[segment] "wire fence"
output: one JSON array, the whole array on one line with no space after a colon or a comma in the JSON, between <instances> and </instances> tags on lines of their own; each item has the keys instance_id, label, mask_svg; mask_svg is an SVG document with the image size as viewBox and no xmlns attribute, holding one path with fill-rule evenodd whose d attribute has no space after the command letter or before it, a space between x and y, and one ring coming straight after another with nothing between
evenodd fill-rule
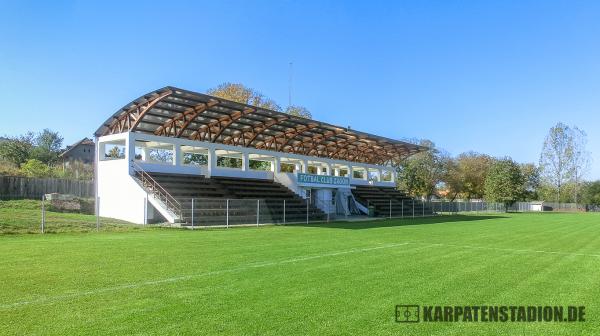
<instances>
[{"instance_id":1,"label":"wire fence","mask_svg":"<svg viewBox=\"0 0 600 336\"><path fill-rule=\"evenodd\" d=\"M524 202L513 203L508 209L501 203L474 201L423 201L411 199L380 199L366 203L362 208L360 214L350 214L333 200L327 201L296 198L292 199L251 199L191 198L181 201L181 216L177 225L190 228L250 226L296 224L305 224L343 220L378 218L412 218L466 214L515 212L600 211L600 207L581 205L572 203ZM0 233L13 233L26 232L37 233L71 231L101 231L116 226L118 221L88 214L98 213L99 202L92 202L92 209L87 209L85 213L80 210L58 210L54 201L42 197L38 200L0 201Z\"/></svg>"},{"instance_id":2,"label":"wire fence","mask_svg":"<svg viewBox=\"0 0 600 336\"><path fill-rule=\"evenodd\" d=\"M181 225L193 228L217 226L222 227L274 224L290 224L324 222L352 219L361 219L369 217L410 218L454 214L461 212L504 211L499 205L481 204L475 203L471 204L452 202L423 202L409 199L403 200L379 200L375 203L370 201L360 214L350 214L342 208L338 207L335 201L292 199L281 200L277 199L220 199L194 198L182 202L182 212Z\"/></svg>"},{"instance_id":3,"label":"wire fence","mask_svg":"<svg viewBox=\"0 0 600 336\"><path fill-rule=\"evenodd\" d=\"M181 225L193 228L199 227L220 226L227 227L245 225L285 224L318 222L336 220L335 202L310 202L300 199L221 199L193 198L180 202L182 205L181 214L182 212Z\"/></svg>"},{"instance_id":4,"label":"wire fence","mask_svg":"<svg viewBox=\"0 0 600 336\"><path fill-rule=\"evenodd\" d=\"M35 233L85 232L121 229L133 226L126 222L109 218L102 218L94 215L96 205L93 199L82 198L60 199L44 195L36 199L25 199L10 197L0 197L0 234Z\"/></svg>"},{"instance_id":5,"label":"wire fence","mask_svg":"<svg viewBox=\"0 0 600 336\"><path fill-rule=\"evenodd\" d=\"M349 214L337 205L334 200L329 201L294 199L224 199L194 198L182 202L182 212L181 225L192 228L208 227L255 226L270 224L288 224L324 222L353 219L376 218L412 218L463 214L517 212L570 211L587 211L585 206L567 203L561 204L548 204L540 202L517 202L507 208L503 203L472 201L423 201L411 199L379 199L375 201L367 202L360 214Z\"/></svg>"}]
</instances>

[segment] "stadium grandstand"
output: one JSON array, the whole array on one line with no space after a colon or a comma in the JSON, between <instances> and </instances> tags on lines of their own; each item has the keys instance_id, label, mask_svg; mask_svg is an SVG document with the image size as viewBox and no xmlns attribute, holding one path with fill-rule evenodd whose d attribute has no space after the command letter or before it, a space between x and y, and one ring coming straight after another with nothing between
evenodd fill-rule
<instances>
[{"instance_id":1,"label":"stadium grandstand","mask_svg":"<svg viewBox=\"0 0 600 336\"><path fill-rule=\"evenodd\" d=\"M217 225L294 222L366 215L389 216L413 212L432 213L424 204L396 189L396 172L392 166L409 156L428 149L421 146L308 119L173 87L165 87L142 96L120 109L103 123L96 132L96 177L97 209L99 214L136 223L167 222L183 225Z\"/></svg>"}]
</instances>

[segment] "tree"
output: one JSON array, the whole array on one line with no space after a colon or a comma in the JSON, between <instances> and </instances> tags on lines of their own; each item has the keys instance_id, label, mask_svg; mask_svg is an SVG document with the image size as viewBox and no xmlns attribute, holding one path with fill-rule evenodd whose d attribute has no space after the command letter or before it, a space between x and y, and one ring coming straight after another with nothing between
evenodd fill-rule
<instances>
[{"instance_id":1,"label":"tree","mask_svg":"<svg viewBox=\"0 0 600 336\"><path fill-rule=\"evenodd\" d=\"M312 119L312 115L310 111L304 107L295 105L291 105L286 108L285 113L295 116L301 117L309 119Z\"/></svg>"},{"instance_id":2,"label":"tree","mask_svg":"<svg viewBox=\"0 0 600 336\"><path fill-rule=\"evenodd\" d=\"M451 158L446 161L446 175L444 178L444 183L451 201L453 201L463 192L464 188L464 177L459 165L458 160L453 158Z\"/></svg>"},{"instance_id":3,"label":"tree","mask_svg":"<svg viewBox=\"0 0 600 336\"><path fill-rule=\"evenodd\" d=\"M581 201L585 204L594 206L599 208L600 204L600 181L596 181L585 183L582 189L582 197Z\"/></svg>"},{"instance_id":4,"label":"tree","mask_svg":"<svg viewBox=\"0 0 600 336\"><path fill-rule=\"evenodd\" d=\"M513 204L521 198L523 193L523 188L525 184L525 179L518 164L509 158L504 158L493 163L490 168L486 179L485 180L485 196L488 201L504 203L506 208Z\"/></svg>"},{"instance_id":5,"label":"tree","mask_svg":"<svg viewBox=\"0 0 600 336\"><path fill-rule=\"evenodd\" d=\"M443 182L443 178L446 174L446 165L447 155L440 150L436 148L434 143L428 140L420 140L420 146L430 147L428 151L422 152L414 155L403 161L398 168L398 186L413 196L420 196L426 198L430 198L436 191L439 184Z\"/></svg>"},{"instance_id":6,"label":"tree","mask_svg":"<svg viewBox=\"0 0 600 336\"><path fill-rule=\"evenodd\" d=\"M520 164L521 172L524 178L524 186L523 188L524 192L523 196L523 200L530 201L539 199L538 189L540 188L541 184L540 169L534 164L532 163Z\"/></svg>"},{"instance_id":7,"label":"tree","mask_svg":"<svg viewBox=\"0 0 600 336\"><path fill-rule=\"evenodd\" d=\"M34 139L34 145L33 149L31 153L31 157L47 164L52 164L56 162L60 153L63 141L63 139L58 132L54 132L48 129L44 129L42 132L38 133Z\"/></svg>"},{"instance_id":8,"label":"tree","mask_svg":"<svg viewBox=\"0 0 600 336\"><path fill-rule=\"evenodd\" d=\"M124 149L122 149L117 146L113 146L109 151L108 150L107 157L114 159L118 159L126 157L125 156Z\"/></svg>"},{"instance_id":9,"label":"tree","mask_svg":"<svg viewBox=\"0 0 600 336\"><path fill-rule=\"evenodd\" d=\"M24 135L17 137L12 137L7 140L0 142L0 157L5 160L14 164L19 167L24 163L30 158L34 143L34 136L31 132Z\"/></svg>"},{"instance_id":10,"label":"tree","mask_svg":"<svg viewBox=\"0 0 600 336\"><path fill-rule=\"evenodd\" d=\"M467 152L461 154L455 159L448 162L447 174L444 179L453 199L460 195L464 198L468 199L475 198L483 198L484 194L484 185L487 174L490 167L494 162L493 158L487 155L474 152Z\"/></svg>"},{"instance_id":11,"label":"tree","mask_svg":"<svg viewBox=\"0 0 600 336\"><path fill-rule=\"evenodd\" d=\"M556 201L561 203L561 194L566 183L573 182L575 189L574 193L577 193L578 186L589 165L589 153L585 150L586 138L585 133L576 127L572 128L562 123L559 123L551 128L545 139L540 157L540 167L544 182L556 190Z\"/></svg>"},{"instance_id":12,"label":"tree","mask_svg":"<svg viewBox=\"0 0 600 336\"><path fill-rule=\"evenodd\" d=\"M249 105L255 106L276 111L282 111L281 107L273 100L264 96L262 93L238 83L227 83L229 82L218 85L217 87L208 90L207 93L214 96Z\"/></svg>"},{"instance_id":13,"label":"tree","mask_svg":"<svg viewBox=\"0 0 600 336\"><path fill-rule=\"evenodd\" d=\"M245 104L255 106L280 112L282 112L282 108L272 99L265 96L257 90L247 87L239 83L231 83L227 82L221 84L214 88L208 90L207 93L214 96ZM290 105L283 112L292 115L310 119L312 116L311 112L306 108L298 105Z\"/></svg>"},{"instance_id":14,"label":"tree","mask_svg":"<svg viewBox=\"0 0 600 336\"><path fill-rule=\"evenodd\" d=\"M590 164L590 153L586 150L587 138L587 134L576 126L572 128L573 145L572 170L572 178L574 185L573 196L575 204L578 202L580 191L581 193L581 182L583 178L588 172Z\"/></svg>"}]
</instances>

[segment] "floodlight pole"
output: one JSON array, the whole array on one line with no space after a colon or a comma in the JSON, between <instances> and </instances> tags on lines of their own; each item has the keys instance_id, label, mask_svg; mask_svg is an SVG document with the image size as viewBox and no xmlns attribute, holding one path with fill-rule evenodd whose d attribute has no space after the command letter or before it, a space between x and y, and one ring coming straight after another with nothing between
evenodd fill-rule
<instances>
[{"instance_id":1,"label":"floodlight pole","mask_svg":"<svg viewBox=\"0 0 600 336\"><path fill-rule=\"evenodd\" d=\"M226 227L229 228L229 199L227 199L226 202Z\"/></svg>"}]
</instances>

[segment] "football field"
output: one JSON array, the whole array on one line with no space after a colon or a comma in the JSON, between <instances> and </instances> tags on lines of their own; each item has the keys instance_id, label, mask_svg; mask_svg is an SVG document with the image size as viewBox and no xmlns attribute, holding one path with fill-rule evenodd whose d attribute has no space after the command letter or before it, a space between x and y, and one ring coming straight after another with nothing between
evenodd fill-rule
<instances>
[{"instance_id":1,"label":"football field","mask_svg":"<svg viewBox=\"0 0 600 336\"><path fill-rule=\"evenodd\" d=\"M275 335L420 335L516 334L555 335L592 334L600 330L600 216L596 214L485 214L414 219L202 230L153 229L123 232L0 235L0 335L57 335L80 334L117 335L136 334ZM396 305L470 306L585 306L585 322L424 322L396 323Z\"/></svg>"}]
</instances>

